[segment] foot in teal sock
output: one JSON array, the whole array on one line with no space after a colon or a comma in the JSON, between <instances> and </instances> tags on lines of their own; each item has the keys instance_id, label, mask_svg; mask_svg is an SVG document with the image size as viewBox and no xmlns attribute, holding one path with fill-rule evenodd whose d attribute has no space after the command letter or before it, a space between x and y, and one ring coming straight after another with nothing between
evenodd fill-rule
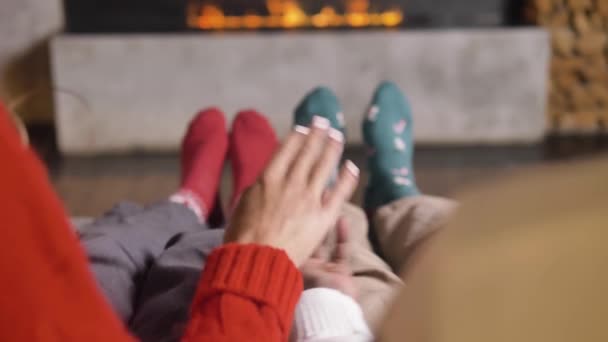
<instances>
[{"instance_id":1,"label":"foot in teal sock","mask_svg":"<svg viewBox=\"0 0 608 342\"><path fill-rule=\"evenodd\" d=\"M375 209L398 199L420 194L415 182L413 167L413 125L411 109L405 98L397 86L390 82L383 82L378 87L375 92L363 123L363 133L365 142L370 149L368 159L368 165L370 176L365 195L365 208L371 210Z\"/></svg>"},{"instance_id":2,"label":"foot in teal sock","mask_svg":"<svg viewBox=\"0 0 608 342\"><path fill-rule=\"evenodd\" d=\"M331 126L345 135L345 128L344 117L341 106L338 99L332 91L325 87L317 87L307 94L300 103L295 110L294 117L294 124L307 127L311 124L313 116L320 116L329 119Z\"/></svg>"},{"instance_id":3,"label":"foot in teal sock","mask_svg":"<svg viewBox=\"0 0 608 342\"><path fill-rule=\"evenodd\" d=\"M344 117L341 106L337 97L329 88L323 87L317 87L308 93L302 100L296 108L294 114L294 125L298 125L308 127L312 122L314 116L320 116L328 119L332 128L339 130L345 138L346 132ZM332 186L337 178L338 170L336 168L329 182L328 186Z\"/></svg>"}]
</instances>

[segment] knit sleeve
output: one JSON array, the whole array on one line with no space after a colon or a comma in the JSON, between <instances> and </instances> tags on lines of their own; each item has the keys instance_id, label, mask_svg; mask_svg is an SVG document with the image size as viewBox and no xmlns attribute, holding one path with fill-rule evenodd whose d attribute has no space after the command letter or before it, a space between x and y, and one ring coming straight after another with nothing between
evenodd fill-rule
<instances>
[{"instance_id":1,"label":"knit sleeve","mask_svg":"<svg viewBox=\"0 0 608 342\"><path fill-rule=\"evenodd\" d=\"M0 271L4 278L0 285L2 300L0 307L0 341L28 341L103 342L107 341L126 342L134 341L98 289L87 264L87 259L70 227L62 205L51 186L45 169L32 150L23 145L0 102L0 235L3 245L0 249Z\"/></svg>"},{"instance_id":2,"label":"knit sleeve","mask_svg":"<svg viewBox=\"0 0 608 342\"><path fill-rule=\"evenodd\" d=\"M219 248L212 252L208 259L199 284L191 310L191 317L183 341L189 342L198 341L285 341L291 328L295 306L301 294L303 286L300 272L291 261L284 251L265 246L230 244Z\"/></svg>"}]
</instances>

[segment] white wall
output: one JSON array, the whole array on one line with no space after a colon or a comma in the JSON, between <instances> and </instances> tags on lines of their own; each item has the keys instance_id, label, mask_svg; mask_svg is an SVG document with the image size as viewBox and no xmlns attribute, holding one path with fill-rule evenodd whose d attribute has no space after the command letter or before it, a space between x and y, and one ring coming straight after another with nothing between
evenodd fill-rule
<instances>
[{"instance_id":1,"label":"white wall","mask_svg":"<svg viewBox=\"0 0 608 342\"><path fill-rule=\"evenodd\" d=\"M61 0L1 0L0 5L0 96L4 101L21 115L30 120L49 120L53 111L48 52L48 42L50 37L62 29L63 18Z\"/></svg>"}]
</instances>

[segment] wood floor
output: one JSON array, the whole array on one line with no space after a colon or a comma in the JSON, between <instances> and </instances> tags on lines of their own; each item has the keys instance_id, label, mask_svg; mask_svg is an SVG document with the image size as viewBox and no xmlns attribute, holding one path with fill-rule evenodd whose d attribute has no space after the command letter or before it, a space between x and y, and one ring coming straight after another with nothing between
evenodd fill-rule
<instances>
[{"instance_id":1,"label":"wood floor","mask_svg":"<svg viewBox=\"0 0 608 342\"><path fill-rule=\"evenodd\" d=\"M137 154L125 156L107 156L88 158L61 157L57 151L57 145L53 127L44 125L27 127L32 143L45 162L49 170L51 180L71 216L98 216L119 200L129 200L145 204L163 199L175 191L178 185L179 169L179 155L161 155ZM541 144L530 146L485 147L477 146L467 147L417 146L415 156L415 171L419 188L425 193L434 195L450 197L457 192L478 183L492 180L520 169L539 164L575 159L608 151L608 133L595 136L550 137ZM362 170L362 177L359 188L352 201L358 204L362 202L362 192L367 180L364 148L355 146L346 149L345 157L354 161ZM227 167L222 180L221 191L223 198L229 198L231 190L230 171Z\"/></svg>"},{"instance_id":2,"label":"wood floor","mask_svg":"<svg viewBox=\"0 0 608 342\"><path fill-rule=\"evenodd\" d=\"M113 203L122 200L129 200L141 203L149 203L165 198L175 190L178 184L179 170L179 159L177 155L132 155L128 156L112 156L89 158L65 158L49 163L52 181L71 216L97 216L111 207ZM539 145L522 147L421 147L417 149L415 157L415 170L419 187L425 193L448 197L460 190L478 182L483 182L525 167L550 161L545 148ZM365 168L365 152L360 146L346 149L345 157L352 160L363 169L363 174L359 188L352 201L360 205L362 198L362 190L367 179ZM221 188L222 198L228 198L231 190L230 171L227 166L224 173Z\"/></svg>"}]
</instances>

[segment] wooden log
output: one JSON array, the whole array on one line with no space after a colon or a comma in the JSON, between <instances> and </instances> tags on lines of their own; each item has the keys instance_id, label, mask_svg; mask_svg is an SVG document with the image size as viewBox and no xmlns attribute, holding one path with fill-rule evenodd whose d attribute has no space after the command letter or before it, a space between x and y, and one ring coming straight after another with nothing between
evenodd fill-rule
<instances>
[{"instance_id":1,"label":"wooden log","mask_svg":"<svg viewBox=\"0 0 608 342\"><path fill-rule=\"evenodd\" d=\"M580 54L586 56L594 55L603 53L605 49L606 45L607 39L606 33L603 32L599 33L594 32L585 35L576 40L575 45L575 50Z\"/></svg>"},{"instance_id":2,"label":"wooden log","mask_svg":"<svg viewBox=\"0 0 608 342\"><path fill-rule=\"evenodd\" d=\"M560 130L560 121L563 114L562 112L555 112L549 111L548 114L548 125L547 125L550 132L559 132Z\"/></svg>"},{"instance_id":3,"label":"wooden log","mask_svg":"<svg viewBox=\"0 0 608 342\"><path fill-rule=\"evenodd\" d=\"M566 133L587 133L596 132L601 128L600 121L601 116L598 112L590 111L576 111L562 114L559 119L558 126L559 132Z\"/></svg>"},{"instance_id":4,"label":"wooden log","mask_svg":"<svg viewBox=\"0 0 608 342\"><path fill-rule=\"evenodd\" d=\"M583 131L588 131L592 132L600 129L600 113L597 111L585 111L583 112L578 112L575 116L576 120L577 128Z\"/></svg>"},{"instance_id":5,"label":"wooden log","mask_svg":"<svg viewBox=\"0 0 608 342\"><path fill-rule=\"evenodd\" d=\"M554 75L553 80L553 86L567 94L573 87L580 85L580 81L576 74L571 72L564 72L559 74Z\"/></svg>"},{"instance_id":6,"label":"wooden log","mask_svg":"<svg viewBox=\"0 0 608 342\"><path fill-rule=\"evenodd\" d=\"M567 5L571 10L576 11L584 11L591 8L593 4L591 0L567 0Z\"/></svg>"},{"instance_id":7,"label":"wooden log","mask_svg":"<svg viewBox=\"0 0 608 342\"><path fill-rule=\"evenodd\" d=\"M585 62L579 70L579 73L585 81L592 83L603 83L608 82L608 65L604 56L605 55L593 55L589 58L585 59Z\"/></svg>"},{"instance_id":8,"label":"wooden log","mask_svg":"<svg viewBox=\"0 0 608 342\"><path fill-rule=\"evenodd\" d=\"M568 11L562 10L564 11L559 11L552 15L552 18L549 24L549 27L553 28L568 27L571 25L569 24L570 18L570 14Z\"/></svg>"},{"instance_id":9,"label":"wooden log","mask_svg":"<svg viewBox=\"0 0 608 342\"><path fill-rule=\"evenodd\" d=\"M549 15L553 10L554 1L550 0L534 0L534 6L539 15Z\"/></svg>"},{"instance_id":10,"label":"wooden log","mask_svg":"<svg viewBox=\"0 0 608 342\"><path fill-rule=\"evenodd\" d=\"M558 126L557 128L559 132L564 133L571 133L576 131L576 125L575 118L574 114L570 113L563 113L560 117L558 122Z\"/></svg>"},{"instance_id":11,"label":"wooden log","mask_svg":"<svg viewBox=\"0 0 608 342\"><path fill-rule=\"evenodd\" d=\"M589 18L589 22L592 30L597 31L601 31L605 30L604 25L604 21L602 17L599 13L595 12L594 12L590 14Z\"/></svg>"},{"instance_id":12,"label":"wooden log","mask_svg":"<svg viewBox=\"0 0 608 342\"><path fill-rule=\"evenodd\" d=\"M604 0L597 0L596 2L596 6L595 11L601 16L605 18L608 18L608 1Z\"/></svg>"},{"instance_id":13,"label":"wooden log","mask_svg":"<svg viewBox=\"0 0 608 342\"><path fill-rule=\"evenodd\" d=\"M598 118L602 125L605 131L608 127L608 109L602 109L598 114Z\"/></svg>"},{"instance_id":14,"label":"wooden log","mask_svg":"<svg viewBox=\"0 0 608 342\"><path fill-rule=\"evenodd\" d=\"M582 85L574 85L569 90L569 95L572 101L575 110L580 111L585 111L597 109L597 105L593 97L591 96L587 87Z\"/></svg>"},{"instance_id":15,"label":"wooden log","mask_svg":"<svg viewBox=\"0 0 608 342\"><path fill-rule=\"evenodd\" d=\"M600 126L600 117L597 111L582 111L574 113L575 127L577 131L584 132L593 132L599 130Z\"/></svg>"},{"instance_id":16,"label":"wooden log","mask_svg":"<svg viewBox=\"0 0 608 342\"><path fill-rule=\"evenodd\" d=\"M582 12L577 12L573 17L573 25L578 33L581 35L585 35L593 31L593 29L591 23L588 18L586 14Z\"/></svg>"},{"instance_id":17,"label":"wooden log","mask_svg":"<svg viewBox=\"0 0 608 342\"><path fill-rule=\"evenodd\" d=\"M598 121L595 116L590 116L583 114L579 112L574 112L568 113L562 115L559 120L558 127L559 132L569 134L575 134L595 132L599 130L600 126Z\"/></svg>"},{"instance_id":18,"label":"wooden log","mask_svg":"<svg viewBox=\"0 0 608 342\"><path fill-rule=\"evenodd\" d=\"M573 75L573 73L565 73L566 76L563 78L562 82L566 83L566 86L558 84L556 80L560 75L555 76L549 80L548 85L548 92L549 96L548 103L549 110L555 112L565 112L570 111L574 109L571 99L568 93L570 88L574 85L578 85L578 81Z\"/></svg>"},{"instance_id":19,"label":"wooden log","mask_svg":"<svg viewBox=\"0 0 608 342\"><path fill-rule=\"evenodd\" d=\"M559 11L552 14L546 15L540 15L538 21L541 26L543 26L555 29L558 28L565 28L570 26L570 14L566 11Z\"/></svg>"},{"instance_id":20,"label":"wooden log","mask_svg":"<svg viewBox=\"0 0 608 342\"><path fill-rule=\"evenodd\" d=\"M564 107L563 107L565 112L570 112L576 110L576 107L574 103L573 102L572 98L571 98L567 96L564 98L566 99Z\"/></svg>"},{"instance_id":21,"label":"wooden log","mask_svg":"<svg viewBox=\"0 0 608 342\"><path fill-rule=\"evenodd\" d=\"M607 84L599 83L591 83L587 86L588 88L590 96L596 101L597 105L598 104L602 107L608 107L608 86Z\"/></svg>"},{"instance_id":22,"label":"wooden log","mask_svg":"<svg viewBox=\"0 0 608 342\"><path fill-rule=\"evenodd\" d=\"M564 113L560 111L548 110L548 112L547 112L550 119L552 120L556 119L559 120L559 119L563 114Z\"/></svg>"},{"instance_id":23,"label":"wooden log","mask_svg":"<svg viewBox=\"0 0 608 342\"><path fill-rule=\"evenodd\" d=\"M559 55L568 57L573 54L576 42L575 35L570 29L566 28L557 29L552 32L552 44L554 49Z\"/></svg>"},{"instance_id":24,"label":"wooden log","mask_svg":"<svg viewBox=\"0 0 608 342\"><path fill-rule=\"evenodd\" d=\"M582 79L586 81L587 82L608 82L608 73L602 72L598 72L596 68L585 67L580 74Z\"/></svg>"},{"instance_id":25,"label":"wooden log","mask_svg":"<svg viewBox=\"0 0 608 342\"><path fill-rule=\"evenodd\" d=\"M571 107L567 97L565 93L558 88L550 90L549 97L549 107L551 111L556 112L561 112L568 111Z\"/></svg>"},{"instance_id":26,"label":"wooden log","mask_svg":"<svg viewBox=\"0 0 608 342\"><path fill-rule=\"evenodd\" d=\"M553 7L557 9L566 9L568 8L567 1L568 0L553 0Z\"/></svg>"},{"instance_id":27,"label":"wooden log","mask_svg":"<svg viewBox=\"0 0 608 342\"><path fill-rule=\"evenodd\" d=\"M551 74L554 75L564 73L573 73L581 71L584 67L586 62L583 58L577 57L562 57L554 55L551 61Z\"/></svg>"},{"instance_id":28,"label":"wooden log","mask_svg":"<svg viewBox=\"0 0 608 342\"><path fill-rule=\"evenodd\" d=\"M584 59L584 64L593 65L599 67L604 67L604 69L608 70L606 67L607 67L606 62L607 64L607 56L601 53L597 53L597 54L586 56L585 61Z\"/></svg>"}]
</instances>

